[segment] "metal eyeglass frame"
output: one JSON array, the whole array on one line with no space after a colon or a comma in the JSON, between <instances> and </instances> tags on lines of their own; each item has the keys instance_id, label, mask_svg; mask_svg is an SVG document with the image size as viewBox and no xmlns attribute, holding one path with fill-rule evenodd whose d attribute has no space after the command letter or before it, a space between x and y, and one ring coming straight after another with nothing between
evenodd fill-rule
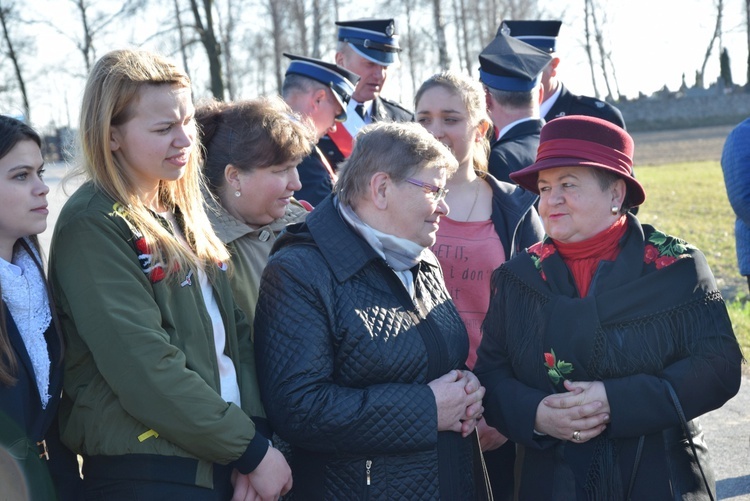
<instances>
[{"instance_id":1,"label":"metal eyeglass frame","mask_svg":"<svg viewBox=\"0 0 750 501\"><path fill-rule=\"evenodd\" d=\"M409 183L420 187L424 189L426 193L431 193L433 196L435 202L439 202L442 200L444 200L449 190L444 188L439 187L416 179L411 178L407 178L403 180Z\"/></svg>"}]
</instances>

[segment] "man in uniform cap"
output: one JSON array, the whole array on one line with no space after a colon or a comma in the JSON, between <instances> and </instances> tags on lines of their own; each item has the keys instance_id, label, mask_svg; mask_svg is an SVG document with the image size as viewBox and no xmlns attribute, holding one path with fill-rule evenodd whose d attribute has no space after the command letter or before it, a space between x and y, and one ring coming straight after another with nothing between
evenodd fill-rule
<instances>
[{"instance_id":1,"label":"man in uniform cap","mask_svg":"<svg viewBox=\"0 0 750 501\"><path fill-rule=\"evenodd\" d=\"M335 60L338 65L358 75L360 79L347 108L348 120L334 132L321 140L320 146L334 167L350 155L352 139L362 126L375 121L389 121L408 122L414 119L413 113L395 102L381 98L380 93L387 77L388 69L398 61L398 54L401 50L395 30L395 23L393 19L363 19L359 20L335 22L338 27L338 43Z\"/></svg>"},{"instance_id":2,"label":"man in uniform cap","mask_svg":"<svg viewBox=\"0 0 750 501\"><path fill-rule=\"evenodd\" d=\"M479 54L480 68L480 79L486 89L488 113L499 134L491 146L488 169L493 176L502 181L511 182L509 174L534 163L544 120L540 118L540 104L542 99L541 78L542 71L551 59L550 55L530 45L501 33Z\"/></svg>"},{"instance_id":3,"label":"man in uniform cap","mask_svg":"<svg viewBox=\"0 0 750 501\"><path fill-rule=\"evenodd\" d=\"M542 84L544 92L544 100L541 107L541 115L548 121L561 116L572 115L584 115L598 117L614 123L624 129L625 125L621 112L614 106L604 101L591 97L572 94L557 77L557 69L561 59L556 54L556 41L562 22L555 20L506 20L501 24L498 33L502 32L536 47L552 55L552 59L542 76Z\"/></svg>"},{"instance_id":4,"label":"man in uniform cap","mask_svg":"<svg viewBox=\"0 0 750 501\"><path fill-rule=\"evenodd\" d=\"M315 127L317 140L330 131L335 131L338 123L344 122L347 118L347 107L359 77L355 74L337 65L316 59L284 53L291 61L286 71L282 92L283 99L295 112L310 119ZM336 179L335 171L316 145L310 154L297 166L302 188L294 193L295 198L315 206L331 193Z\"/></svg>"}]
</instances>

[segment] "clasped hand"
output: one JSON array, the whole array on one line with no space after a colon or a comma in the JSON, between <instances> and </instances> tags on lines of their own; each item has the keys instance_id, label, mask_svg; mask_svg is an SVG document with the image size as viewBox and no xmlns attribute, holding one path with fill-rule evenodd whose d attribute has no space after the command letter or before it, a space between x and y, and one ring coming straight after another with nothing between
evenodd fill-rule
<instances>
[{"instance_id":1,"label":"clasped hand","mask_svg":"<svg viewBox=\"0 0 750 501\"><path fill-rule=\"evenodd\" d=\"M483 411L482 400L485 390L475 375L469 371L452 370L448 373L432 381L428 385L433 392L436 401L438 418L438 431L449 431L460 432L465 438L475 429L478 420L482 415Z\"/></svg>"},{"instance_id":2,"label":"clasped hand","mask_svg":"<svg viewBox=\"0 0 750 501\"><path fill-rule=\"evenodd\" d=\"M281 452L270 446L263 459L253 472L246 474L239 473L235 468L232 474L232 483L234 490L232 501L276 501L283 495L289 492L292 486L292 477L290 468Z\"/></svg>"},{"instance_id":3,"label":"clasped hand","mask_svg":"<svg viewBox=\"0 0 750 501\"><path fill-rule=\"evenodd\" d=\"M588 382L577 382L565 381L564 385L568 392L550 395L544 398L537 407L535 426L536 431L562 440L575 441L575 443L582 443L594 438L603 432L610 421L610 408L604 384L600 381Z\"/></svg>"}]
</instances>

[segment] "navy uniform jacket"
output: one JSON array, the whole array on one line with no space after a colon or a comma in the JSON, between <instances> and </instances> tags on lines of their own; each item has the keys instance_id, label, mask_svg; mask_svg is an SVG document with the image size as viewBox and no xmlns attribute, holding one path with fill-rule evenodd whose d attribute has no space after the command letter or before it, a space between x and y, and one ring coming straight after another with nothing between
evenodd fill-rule
<instances>
[{"instance_id":1,"label":"navy uniform jacket","mask_svg":"<svg viewBox=\"0 0 750 501\"><path fill-rule=\"evenodd\" d=\"M489 159L488 170L496 179L510 183L515 184L509 177L510 173L528 166L535 162L537 151L539 145L541 129L545 122L541 119L531 119L515 125L498 140L492 144Z\"/></svg>"},{"instance_id":2,"label":"navy uniform jacket","mask_svg":"<svg viewBox=\"0 0 750 501\"><path fill-rule=\"evenodd\" d=\"M372 103L371 116L373 122L389 121L390 122L414 122L414 113L395 102L377 96ZM334 169L344 160L344 156L339 150L331 139L326 135L318 141L318 146Z\"/></svg>"},{"instance_id":3,"label":"navy uniform jacket","mask_svg":"<svg viewBox=\"0 0 750 501\"><path fill-rule=\"evenodd\" d=\"M545 117L546 121L568 115L585 115L600 118L608 121L625 129L625 123L622 115L619 109L612 105L604 101L591 97L572 94L561 82L561 92L554 104Z\"/></svg>"},{"instance_id":4,"label":"navy uniform jacket","mask_svg":"<svg viewBox=\"0 0 750 501\"><path fill-rule=\"evenodd\" d=\"M323 161L317 148L313 148L311 152L297 167L302 188L294 193L294 199L301 200L308 202L313 206L317 205L333 191L333 181L330 174Z\"/></svg>"}]
</instances>

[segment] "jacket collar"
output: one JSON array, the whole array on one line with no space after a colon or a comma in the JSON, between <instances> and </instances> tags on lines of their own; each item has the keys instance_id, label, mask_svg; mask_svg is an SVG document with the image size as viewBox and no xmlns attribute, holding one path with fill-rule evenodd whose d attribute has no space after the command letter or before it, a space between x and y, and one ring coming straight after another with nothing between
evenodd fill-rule
<instances>
[{"instance_id":1,"label":"jacket collar","mask_svg":"<svg viewBox=\"0 0 750 501\"><path fill-rule=\"evenodd\" d=\"M523 136L534 135L539 135L543 126L545 123L544 119L538 118L530 118L517 123L510 128L492 144L493 148L497 144L511 141Z\"/></svg>"},{"instance_id":2,"label":"jacket collar","mask_svg":"<svg viewBox=\"0 0 750 501\"><path fill-rule=\"evenodd\" d=\"M9 341L18 359L18 363L23 367L33 380L28 386L34 395L33 402L41 410L41 399L34 375L34 369L24 342L7 307L3 301L3 305L6 321L5 323ZM54 320L44 334L50 359L50 375L48 392L51 397L46 409L54 409L57 402L56 398L62 389L62 370L59 370L61 353L59 341L56 335ZM46 423L38 429L45 430L55 413L49 411L43 418Z\"/></svg>"},{"instance_id":3,"label":"jacket collar","mask_svg":"<svg viewBox=\"0 0 750 501\"><path fill-rule=\"evenodd\" d=\"M343 282L351 277L372 261L382 260L379 254L343 220L337 208L338 202L334 195L328 195L310 214L306 220L305 226L309 229L310 234L338 280ZM436 267L440 266L437 259L431 252L424 252L421 263Z\"/></svg>"},{"instance_id":4,"label":"jacket collar","mask_svg":"<svg viewBox=\"0 0 750 501\"><path fill-rule=\"evenodd\" d=\"M223 243L227 244L248 235L257 238L264 231L269 231L276 233L281 231L289 224L298 221L301 216L307 211L295 201L288 205L284 215L268 224L257 229L254 229L229 213L224 207L217 203L207 199L209 207L207 211L209 219L216 234Z\"/></svg>"}]
</instances>

